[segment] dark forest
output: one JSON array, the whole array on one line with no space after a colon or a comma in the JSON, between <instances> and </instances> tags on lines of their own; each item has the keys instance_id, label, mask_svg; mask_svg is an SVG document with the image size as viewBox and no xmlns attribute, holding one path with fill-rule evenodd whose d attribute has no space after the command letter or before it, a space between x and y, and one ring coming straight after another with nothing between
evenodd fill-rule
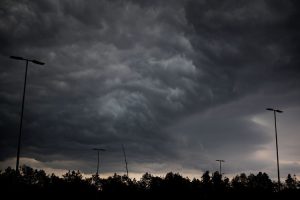
<instances>
[{"instance_id":1,"label":"dark forest","mask_svg":"<svg viewBox=\"0 0 300 200\"><path fill-rule=\"evenodd\" d=\"M269 178L268 174L262 172L247 175L244 173L237 175L231 179L224 177L217 172L211 173L208 171L204 172L201 179L190 179L184 177L178 173L169 172L163 177L154 176L149 173L145 173L140 180L132 179L125 175L119 175L115 173L114 175L103 179L96 175L89 178L84 178L80 171L69 171L60 177L56 176L55 174L47 175L45 171L36 169L23 165L19 173L9 167L0 173L0 185L3 195L8 195L12 197L22 196L28 198L54 198L59 197L76 198L80 197L89 198L114 197L120 196L125 197L134 197L139 196L144 198L151 197L160 197L164 196L177 197L182 195L196 199L228 198L239 199L268 197L284 199L293 197L300 194L300 182L296 177L289 174L280 186Z\"/></svg>"}]
</instances>

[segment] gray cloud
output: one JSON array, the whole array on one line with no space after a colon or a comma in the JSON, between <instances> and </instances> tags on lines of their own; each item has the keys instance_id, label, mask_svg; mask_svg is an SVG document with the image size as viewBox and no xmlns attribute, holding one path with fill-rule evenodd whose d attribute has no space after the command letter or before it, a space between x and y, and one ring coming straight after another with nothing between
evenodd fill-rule
<instances>
[{"instance_id":1,"label":"gray cloud","mask_svg":"<svg viewBox=\"0 0 300 200\"><path fill-rule=\"evenodd\" d=\"M90 149L96 146L107 148L104 171L119 171L123 169L122 162L121 144L125 143L133 169L137 172L143 172L144 168L157 171L180 170L202 170L213 168L215 156L225 157L234 160L249 158L251 162L242 161L235 166L228 167L228 172L233 173L244 170L257 170L268 167L271 163L259 164L254 154L272 142L273 136L269 134L269 129L253 120L256 116L260 116L266 106L277 106L283 108L299 107L299 49L297 38L299 31L298 12L299 4L295 1L259 1L247 2L225 1L155 1L150 3L146 1L94 1L89 3L82 1L44 1L35 2L21 1L1 1L0 39L1 53L0 97L1 161L15 156L24 68L24 63L8 59L9 54L39 59L47 63L44 68L30 64L25 111L24 133L22 140L22 156L36 159L58 168L73 168L71 163L78 162L78 167L87 172L91 172L91 165L95 157Z\"/></svg>"}]
</instances>

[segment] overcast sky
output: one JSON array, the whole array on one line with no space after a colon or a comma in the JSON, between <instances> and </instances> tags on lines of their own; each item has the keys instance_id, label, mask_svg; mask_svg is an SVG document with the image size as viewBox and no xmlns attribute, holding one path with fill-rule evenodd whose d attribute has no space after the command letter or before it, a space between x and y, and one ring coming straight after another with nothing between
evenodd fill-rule
<instances>
[{"instance_id":1,"label":"overcast sky","mask_svg":"<svg viewBox=\"0 0 300 200\"><path fill-rule=\"evenodd\" d=\"M270 106L285 111L277 116L280 164L282 177L286 177L288 173L300 175L300 56L299 36L300 32L300 2L296 0L255 0L251 1L231 0L198 0L96 0L92 1L76 0L40 0L36 1L20 0L0 0L0 165L2 169L10 165L15 166L17 143L25 68L25 62L9 59L10 54L46 62L44 66L29 64L28 81L25 104L21 154L21 163L55 172L71 169L78 169L87 174L95 173L97 156L91 149L95 147L108 149L100 157L100 174L126 173L121 145L125 145L130 175L138 175L144 173L163 174L169 171L178 172L186 176L199 177L204 170L218 171L217 159L225 159L223 172L228 175L263 171L269 173L272 178L276 177L276 157L273 113L264 109Z\"/></svg>"}]
</instances>

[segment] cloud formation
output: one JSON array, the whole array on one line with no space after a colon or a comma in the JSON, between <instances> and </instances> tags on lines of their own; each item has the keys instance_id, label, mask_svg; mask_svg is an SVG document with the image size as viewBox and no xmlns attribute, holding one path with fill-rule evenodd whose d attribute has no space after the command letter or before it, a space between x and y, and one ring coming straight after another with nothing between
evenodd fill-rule
<instances>
[{"instance_id":1,"label":"cloud formation","mask_svg":"<svg viewBox=\"0 0 300 200\"><path fill-rule=\"evenodd\" d=\"M273 171L273 160L263 161L260 156L264 155L273 143L272 121L262 122L273 116L264 112L264 107L275 106L288 111L299 110L300 89L299 44L297 37L299 33L299 3L295 1L253 1L249 2L231 1L137 1L133 0L71 1L43 1L31 2L25 1L2 1L0 13L0 65L0 110L1 150L0 159L4 161L15 156L24 70L24 63L8 59L9 55L18 55L44 61L46 67L41 67L30 64L29 69L21 152L23 157L32 158L44 163L56 163L52 168L73 168L74 164L67 166L63 163L80 163L77 167L88 173L93 172L95 156L90 148L99 147L108 149L103 156L103 172L124 171L121 144L125 144L133 172L142 173L146 170L158 173L171 170L184 171L216 170L214 160L221 157L237 164L228 164L227 173L261 170ZM279 119L299 119L299 113L292 116L285 112ZM286 129L290 138L296 138L295 125ZM299 165L299 156L285 156L294 165ZM300 151L294 144L289 153ZM292 173L299 173L296 166Z\"/></svg>"}]
</instances>

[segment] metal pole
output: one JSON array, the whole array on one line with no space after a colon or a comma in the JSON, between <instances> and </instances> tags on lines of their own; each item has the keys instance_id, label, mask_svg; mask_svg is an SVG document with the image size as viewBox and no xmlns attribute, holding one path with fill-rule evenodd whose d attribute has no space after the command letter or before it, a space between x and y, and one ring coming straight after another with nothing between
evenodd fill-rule
<instances>
[{"instance_id":1,"label":"metal pole","mask_svg":"<svg viewBox=\"0 0 300 200\"><path fill-rule=\"evenodd\" d=\"M223 160L215 160L219 162L219 166L220 170L219 168L219 174L222 175L222 162L226 162Z\"/></svg>"},{"instance_id":2,"label":"metal pole","mask_svg":"<svg viewBox=\"0 0 300 200\"><path fill-rule=\"evenodd\" d=\"M99 153L100 155L99 151L99 149L97 152L98 156L97 165L97 169L96 176L98 176L99 172Z\"/></svg>"},{"instance_id":3,"label":"metal pole","mask_svg":"<svg viewBox=\"0 0 300 200\"><path fill-rule=\"evenodd\" d=\"M24 85L23 92L22 103L20 124L19 131L18 141L17 154L16 168L16 172L19 173L19 160L20 156L21 140L22 130L23 118L24 108L25 96L26 86L27 78L28 64L28 60L26 60L26 65L25 74Z\"/></svg>"},{"instance_id":4,"label":"metal pole","mask_svg":"<svg viewBox=\"0 0 300 200\"><path fill-rule=\"evenodd\" d=\"M16 56L10 56L11 59L20 60L25 60L26 62L25 76L24 83L23 93L22 102L21 114L20 119L19 134L18 138L17 155L16 168L16 172L19 173L19 162L20 156L21 140L22 132L23 116L24 112L25 96L26 86L27 78L28 66L28 62L31 62L39 65L43 65L46 64L40 61L27 59L22 57Z\"/></svg>"},{"instance_id":5,"label":"metal pole","mask_svg":"<svg viewBox=\"0 0 300 200\"><path fill-rule=\"evenodd\" d=\"M270 108L266 108L266 110L271 111L273 111L274 115L274 119L275 131L276 147L277 164L277 168L278 184L278 191L280 191L280 176L279 161L278 145L277 129L277 125L276 112L281 113L282 113L284 112L278 109Z\"/></svg>"},{"instance_id":6,"label":"metal pole","mask_svg":"<svg viewBox=\"0 0 300 200\"><path fill-rule=\"evenodd\" d=\"M274 110L274 116L275 130L276 146L277 162L277 167L278 183L278 188L280 192L280 178L279 163L279 158L278 149L278 145L277 130L276 115L276 110Z\"/></svg>"},{"instance_id":7,"label":"metal pole","mask_svg":"<svg viewBox=\"0 0 300 200\"><path fill-rule=\"evenodd\" d=\"M105 149L97 148L95 148L91 149L97 151L97 168L96 175L98 178L99 174L99 169L100 155L100 151L105 151Z\"/></svg>"}]
</instances>

